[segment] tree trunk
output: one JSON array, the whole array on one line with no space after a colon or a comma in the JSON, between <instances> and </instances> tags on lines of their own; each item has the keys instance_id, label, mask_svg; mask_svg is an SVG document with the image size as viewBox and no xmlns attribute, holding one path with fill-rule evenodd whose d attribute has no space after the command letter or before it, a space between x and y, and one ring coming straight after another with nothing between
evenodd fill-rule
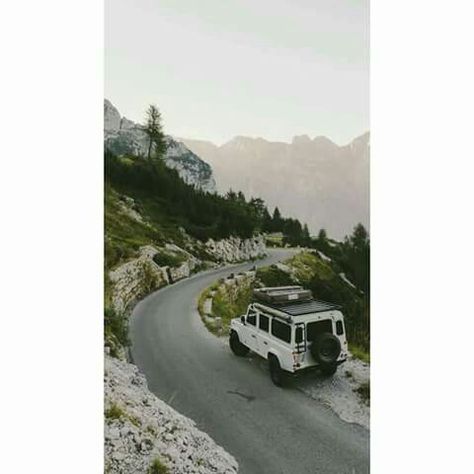
<instances>
[{"instance_id":1,"label":"tree trunk","mask_svg":"<svg viewBox=\"0 0 474 474\"><path fill-rule=\"evenodd\" d=\"M152 140L151 136L149 140L148 155L148 161L150 161L151 151L152 144Z\"/></svg>"}]
</instances>

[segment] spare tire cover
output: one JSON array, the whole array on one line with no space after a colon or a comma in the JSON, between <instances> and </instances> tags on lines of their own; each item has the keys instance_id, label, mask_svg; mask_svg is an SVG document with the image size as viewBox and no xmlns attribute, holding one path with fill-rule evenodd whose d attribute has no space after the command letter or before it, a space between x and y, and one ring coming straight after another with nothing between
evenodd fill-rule
<instances>
[{"instance_id":1,"label":"spare tire cover","mask_svg":"<svg viewBox=\"0 0 474 474\"><path fill-rule=\"evenodd\" d=\"M326 364L330 364L335 362L339 356L341 351L341 345L339 339L335 335L328 333L322 333L316 337L310 348L311 353L316 360L321 363Z\"/></svg>"}]
</instances>

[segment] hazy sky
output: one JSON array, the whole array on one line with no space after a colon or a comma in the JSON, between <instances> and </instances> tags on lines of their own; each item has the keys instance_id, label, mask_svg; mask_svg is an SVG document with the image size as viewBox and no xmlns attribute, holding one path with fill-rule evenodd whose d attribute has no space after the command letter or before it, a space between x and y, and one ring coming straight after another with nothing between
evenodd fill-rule
<instances>
[{"instance_id":1,"label":"hazy sky","mask_svg":"<svg viewBox=\"0 0 474 474\"><path fill-rule=\"evenodd\" d=\"M237 135L258 136L271 140L290 141L294 135L307 134L311 137L325 135L339 144L344 144L369 129L369 0L106 0L105 77L105 94L122 114L135 121L141 121L148 103L155 103L161 108L166 133L182 137L204 139L220 144Z\"/></svg>"}]
</instances>

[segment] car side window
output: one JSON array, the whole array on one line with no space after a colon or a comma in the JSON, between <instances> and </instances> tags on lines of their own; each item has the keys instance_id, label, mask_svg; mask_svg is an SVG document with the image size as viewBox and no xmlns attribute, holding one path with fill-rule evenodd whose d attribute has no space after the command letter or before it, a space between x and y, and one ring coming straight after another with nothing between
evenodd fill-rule
<instances>
[{"instance_id":1,"label":"car side window","mask_svg":"<svg viewBox=\"0 0 474 474\"><path fill-rule=\"evenodd\" d=\"M256 314L254 311L250 311L248 314L246 319L247 323L248 323L254 326L256 325Z\"/></svg>"},{"instance_id":2,"label":"car side window","mask_svg":"<svg viewBox=\"0 0 474 474\"><path fill-rule=\"evenodd\" d=\"M291 327L288 325L277 320L277 319L273 318L272 320L272 324L271 331L272 335L281 340L288 343L291 341Z\"/></svg>"},{"instance_id":3,"label":"car side window","mask_svg":"<svg viewBox=\"0 0 474 474\"><path fill-rule=\"evenodd\" d=\"M259 317L259 329L264 330L262 331L268 332L269 328L269 317L262 314L260 314Z\"/></svg>"},{"instance_id":4,"label":"car side window","mask_svg":"<svg viewBox=\"0 0 474 474\"><path fill-rule=\"evenodd\" d=\"M342 321L341 320L337 320L339 321L336 321L336 333L337 335L341 335L344 334L344 330Z\"/></svg>"}]
</instances>

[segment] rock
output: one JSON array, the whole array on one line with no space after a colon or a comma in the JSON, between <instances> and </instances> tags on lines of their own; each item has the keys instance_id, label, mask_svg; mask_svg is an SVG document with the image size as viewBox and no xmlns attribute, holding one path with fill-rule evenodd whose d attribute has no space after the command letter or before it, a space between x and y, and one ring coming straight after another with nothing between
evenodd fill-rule
<instances>
[{"instance_id":1,"label":"rock","mask_svg":"<svg viewBox=\"0 0 474 474\"><path fill-rule=\"evenodd\" d=\"M115 440L120 438L120 432L118 428L114 427L113 426L106 434L106 438L110 439L111 440Z\"/></svg>"},{"instance_id":2,"label":"rock","mask_svg":"<svg viewBox=\"0 0 474 474\"><path fill-rule=\"evenodd\" d=\"M293 273L293 271L289 266L284 264L280 262L277 262L275 265L278 269L284 272L284 273L291 274Z\"/></svg>"},{"instance_id":3,"label":"rock","mask_svg":"<svg viewBox=\"0 0 474 474\"><path fill-rule=\"evenodd\" d=\"M114 309L119 312L124 312L135 302L148 294L152 291L168 284L169 279L166 271L158 266L153 260L153 256L159 251L151 246L146 246L141 248L139 257L121 265L109 273L110 280L113 285L111 298Z\"/></svg>"},{"instance_id":4,"label":"rock","mask_svg":"<svg viewBox=\"0 0 474 474\"><path fill-rule=\"evenodd\" d=\"M266 254L265 238L261 235L259 235L249 239L242 239L238 237L231 237L217 241L210 239L206 242L206 251L216 259L226 263L230 263L260 258Z\"/></svg>"},{"instance_id":5,"label":"rock","mask_svg":"<svg viewBox=\"0 0 474 474\"><path fill-rule=\"evenodd\" d=\"M113 458L118 461L125 459L125 454L119 451L117 451L113 453Z\"/></svg>"},{"instance_id":6,"label":"rock","mask_svg":"<svg viewBox=\"0 0 474 474\"><path fill-rule=\"evenodd\" d=\"M212 314L212 302L213 302L212 298L207 298L204 303L203 306L203 310L206 315L208 315Z\"/></svg>"}]
</instances>

